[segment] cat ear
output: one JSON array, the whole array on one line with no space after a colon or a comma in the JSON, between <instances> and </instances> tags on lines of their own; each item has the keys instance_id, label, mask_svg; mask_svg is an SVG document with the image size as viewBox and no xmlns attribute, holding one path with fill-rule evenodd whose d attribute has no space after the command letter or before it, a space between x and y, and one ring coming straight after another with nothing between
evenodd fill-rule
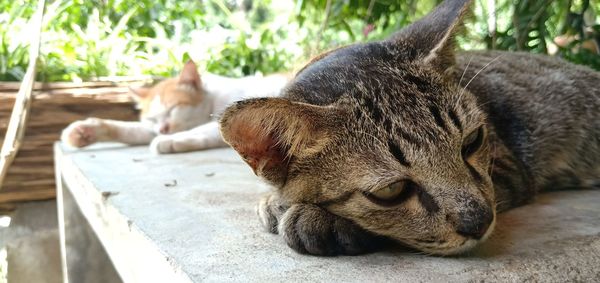
<instances>
[{"instance_id":1,"label":"cat ear","mask_svg":"<svg viewBox=\"0 0 600 283\"><path fill-rule=\"evenodd\" d=\"M129 90L130 90L129 94L132 99L137 103L138 103L142 100L143 100L149 96L151 88L147 87L131 87L130 85Z\"/></svg>"},{"instance_id":2,"label":"cat ear","mask_svg":"<svg viewBox=\"0 0 600 283\"><path fill-rule=\"evenodd\" d=\"M179 80L178 82L179 84L190 85L194 87L199 90L201 89L201 80L200 75L197 69L197 65L191 60L189 60L184 66L179 76Z\"/></svg>"},{"instance_id":3,"label":"cat ear","mask_svg":"<svg viewBox=\"0 0 600 283\"><path fill-rule=\"evenodd\" d=\"M334 130L341 116L335 108L312 105L294 102L281 98L258 98L238 102L226 109L220 121L221 132L224 140L235 149L258 176L262 177L277 187L283 185L287 176L289 162L291 158L302 158L320 152L333 137Z\"/></svg>"},{"instance_id":4,"label":"cat ear","mask_svg":"<svg viewBox=\"0 0 600 283\"><path fill-rule=\"evenodd\" d=\"M388 40L399 46L406 46L411 49L416 50L416 59L430 65L442 73L444 73L455 64L454 51L454 35L461 23L462 18L468 10L471 0L445 0L431 12L416 22L401 30Z\"/></svg>"}]
</instances>

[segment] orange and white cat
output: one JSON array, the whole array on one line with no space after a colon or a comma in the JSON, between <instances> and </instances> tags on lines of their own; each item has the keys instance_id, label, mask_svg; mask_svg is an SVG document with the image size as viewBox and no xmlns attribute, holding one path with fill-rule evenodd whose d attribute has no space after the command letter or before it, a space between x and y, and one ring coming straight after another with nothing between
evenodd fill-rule
<instances>
[{"instance_id":1,"label":"orange and white cat","mask_svg":"<svg viewBox=\"0 0 600 283\"><path fill-rule=\"evenodd\" d=\"M140 145L149 144L151 151L161 154L192 151L227 146L222 140L218 125L217 118L227 106L236 101L253 97L270 97L277 96L290 79L287 75L251 76L240 78L231 78L205 73L201 78L196 65L193 61L187 61L178 77L165 80L152 87L132 89L132 94L140 109L140 121L122 121L93 118L73 122L62 131L61 140L65 143L74 147L83 147L98 142L114 141L132 145Z\"/></svg>"}]
</instances>

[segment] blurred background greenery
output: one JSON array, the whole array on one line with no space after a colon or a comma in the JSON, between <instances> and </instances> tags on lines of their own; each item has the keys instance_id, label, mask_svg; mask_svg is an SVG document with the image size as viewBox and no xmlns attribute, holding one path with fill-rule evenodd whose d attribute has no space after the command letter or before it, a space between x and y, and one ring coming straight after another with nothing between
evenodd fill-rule
<instances>
[{"instance_id":1,"label":"blurred background greenery","mask_svg":"<svg viewBox=\"0 0 600 283\"><path fill-rule=\"evenodd\" d=\"M38 81L79 81L108 76L151 74L161 76L172 76L189 57L198 62L202 70L235 77L257 73L269 73L301 67L306 60L320 51L353 42L381 39L422 16L432 9L440 0L232 0L47 0ZM466 21L467 30L458 39L459 46L465 49L490 49L517 50L550 54L600 70L600 58L598 51L600 32L597 16L600 6L600 0L475 0L472 15ZM22 80L28 60L28 22L35 9L35 0L0 0L0 81Z\"/></svg>"}]
</instances>

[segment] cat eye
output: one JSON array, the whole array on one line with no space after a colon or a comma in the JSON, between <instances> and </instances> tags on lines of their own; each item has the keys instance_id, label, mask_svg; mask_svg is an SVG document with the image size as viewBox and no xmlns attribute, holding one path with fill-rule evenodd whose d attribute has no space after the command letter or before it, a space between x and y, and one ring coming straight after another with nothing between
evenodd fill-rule
<instances>
[{"instance_id":1,"label":"cat eye","mask_svg":"<svg viewBox=\"0 0 600 283\"><path fill-rule=\"evenodd\" d=\"M474 153L482 146L485 134L485 129L484 131L483 125L476 130L472 132L464 139L461 151L463 158L466 158L470 156Z\"/></svg>"},{"instance_id":2,"label":"cat eye","mask_svg":"<svg viewBox=\"0 0 600 283\"><path fill-rule=\"evenodd\" d=\"M368 192L364 192L364 195L371 201L379 205L388 206L397 204L404 200L410 193L410 185L408 181L399 181L373 191Z\"/></svg>"}]
</instances>

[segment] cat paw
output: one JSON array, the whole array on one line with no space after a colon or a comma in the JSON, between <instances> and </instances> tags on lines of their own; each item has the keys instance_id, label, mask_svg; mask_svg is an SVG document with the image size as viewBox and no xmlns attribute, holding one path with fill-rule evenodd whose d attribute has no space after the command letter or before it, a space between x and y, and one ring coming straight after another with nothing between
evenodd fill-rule
<instances>
[{"instance_id":1,"label":"cat paw","mask_svg":"<svg viewBox=\"0 0 600 283\"><path fill-rule=\"evenodd\" d=\"M63 130L61 136L61 141L73 147L81 148L89 145L95 143L98 139L98 135L99 129L102 125L101 120L96 118L89 118L85 120L76 121L72 123Z\"/></svg>"},{"instance_id":2,"label":"cat paw","mask_svg":"<svg viewBox=\"0 0 600 283\"><path fill-rule=\"evenodd\" d=\"M211 147L203 136L199 134L188 131L186 132L182 132L169 135L160 135L155 137L151 142L149 146L151 151L156 154L161 154L178 153L187 152L206 149Z\"/></svg>"},{"instance_id":3,"label":"cat paw","mask_svg":"<svg viewBox=\"0 0 600 283\"><path fill-rule=\"evenodd\" d=\"M265 229L268 232L276 234L279 233L277 229L279 221L283 215L287 210L290 207L282 201L277 194L272 193L263 197L259 202L256 208L257 214L262 225Z\"/></svg>"},{"instance_id":4,"label":"cat paw","mask_svg":"<svg viewBox=\"0 0 600 283\"><path fill-rule=\"evenodd\" d=\"M359 227L351 221L333 214L315 205L309 204L294 204L285 213L282 218L279 225L279 232L283 237L289 247L300 253L307 254L327 256L342 255L355 255L373 251L388 241L382 237L374 235L366 231Z\"/></svg>"},{"instance_id":5,"label":"cat paw","mask_svg":"<svg viewBox=\"0 0 600 283\"><path fill-rule=\"evenodd\" d=\"M151 142L149 146L151 152L155 154L166 154L173 153L177 152L174 145L175 143L174 139L169 135L159 135L154 138Z\"/></svg>"}]
</instances>

